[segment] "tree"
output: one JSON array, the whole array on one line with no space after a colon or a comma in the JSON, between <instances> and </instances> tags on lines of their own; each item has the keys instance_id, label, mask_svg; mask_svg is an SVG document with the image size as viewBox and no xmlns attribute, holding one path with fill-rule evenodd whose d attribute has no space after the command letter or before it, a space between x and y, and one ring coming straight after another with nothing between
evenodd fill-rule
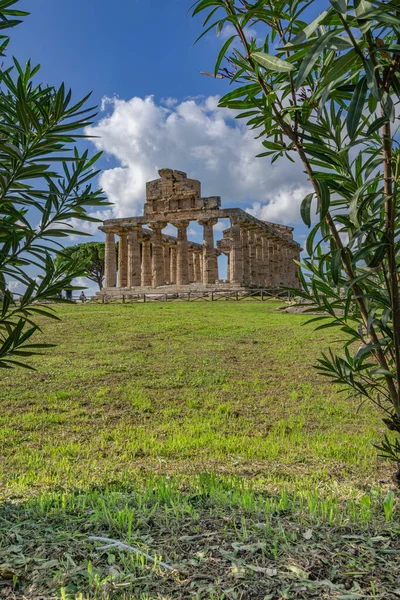
<instances>
[{"instance_id":1,"label":"tree","mask_svg":"<svg viewBox=\"0 0 400 600\"><path fill-rule=\"evenodd\" d=\"M85 264L85 276L90 280L98 284L100 290L102 289L104 276L105 265L104 261L105 251L105 246L104 242L89 242L67 247L66 247L58 258L58 261L62 261L64 258L69 258Z\"/></svg>"},{"instance_id":2,"label":"tree","mask_svg":"<svg viewBox=\"0 0 400 600\"><path fill-rule=\"evenodd\" d=\"M317 365L319 371L363 399L376 403L385 413L384 420L390 431L379 447L382 453L398 464L400 481L400 310L399 289L400 255L399 185L400 181L400 153L394 124L398 118L400 87L400 15L398 1L334 0L317 3L326 10L309 18L314 3L307 0L276 0L251 2L244 0L197 0L193 6L193 15L207 11L203 34L214 28L219 32L228 24L234 33L223 43L215 64L214 77L229 79L235 88L221 99L220 106L238 111L237 118L245 118L249 127L257 131L265 150L260 156L271 157L272 162L284 158L301 161L312 188L302 203L302 219L311 230L307 240L308 257L302 263L302 296L319 315L311 320L321 327L338 327L345 335L342 355L337 355L331 350L323 354Z\"/></svg>"},{"instance_id":3,"label":"tree","mask_svg":"<svg viewBox=\"0 0 400 600\"><path fill-rule=\"evenodd\" d=\"M84 266L74 259L54 260L62 247L59 240L71 233L70 219L97 221L87 214L88 208L108 205L102 191L93 187L91 182L98 172L93 167L100 154L90 157L87 151L81 152L73 145L80 138L85 137L82 131L95 115L93 107L86 107L88 96L73 104L71 91L67 91L63 83L58 89L37 83L39 66L33 67L29 61L24 68L14 58L13 65L0 71L0 298L0 367L27 366L24 360L48 345L32 342L32 336L40 329L35 319L36 315L57 318L52 308L40 302L57 299L58 293L71 285L72 279L85 274ZM4 56L9 40L6 30L17 25L28 13L13 8L20 0L0 0L0 54ZM8 288L12 281L19 283L26 290L16 300Z\"/></svg>"}]
</instances>

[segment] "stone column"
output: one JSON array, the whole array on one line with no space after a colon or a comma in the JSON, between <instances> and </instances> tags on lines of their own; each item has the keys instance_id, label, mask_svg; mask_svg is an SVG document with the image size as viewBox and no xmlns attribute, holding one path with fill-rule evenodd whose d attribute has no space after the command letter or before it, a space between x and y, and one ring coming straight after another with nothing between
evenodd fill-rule
<instances>
[{"instance_id":1,"label":"stone column","mask_svg":"<svg viewBox=\"0 0 400 600\"><path fill-rule=\"evenodd\" d=\"M216 254L214 244L213 226L217 223L217 219L210 219L206 220L202 220L197 222L203 226L203 271L202 280L203 284L214 284L218 275L216 272Z\"/></svg>"},{"instance_id":2,"label":"stone column","mask_svg":"<svg viewBox=\"0 0 400 600\"><path fill-rule=\"evenodd\" d=\"M240 236L242 255L242 268L243 284L248 285L250 281L249 268L249 255L248 236L248 232L244 225L240 225Z\"/></svg>"},{"instance_id":3,"label":"stone column","mask_svg":"<svg viewBox=\"0 0 400 600\"><path fill-rule=\"evenodd\" d=\"M297 289L301 290L302 287L299 275L300 268L297 263L293 263L294 267L294 287ZM293 252L293 259L299 262L300 262L300 249L296 248Z\"/></svg>"},{"instance_id":4,"label":"stone column","mask_svg":"<svg viewBox=\"0 0 400 600\"><path fill-rule=\"evenodd\" d=\"M268 266L269 268L268 260L269 262L268 251L268 243L267 234L263 231L261 235L262 253L262 273L261 284L264 288L269 286L269 273Z\"/></svg>"},{"instance_id":5,"label":"stone column","mask_svg":"<svg viewBox=\"0 0 400 600\"><path fill-rule=\"evenodd\" d=\"M170 281L170 249L168 245L164 244L163 247L163 253L164 275L164 283L169 285Z\"/></svg>"},{"instance_id":6,"label":"stone column","mask_svg":"<svg viewBox=\"0 0 400 600\"><path fill-rule=\"evenodd\" d=\"M155 288L162 286L164 283L164 266L163 261L162 238L162 229L167 225L164 223L158 222L160 223L154 223L150 225L153 232L151 240L152 244L152 287Z\"/></svg>"},{"instance_id":7,"label":"stone column","mask_svg":"<svg viewBox=\"0 0 400 600\"><path fill-rule=\"evenodd\" d=\"M139 226L131 229L128 235L128 287L135 287L141 285L141 272L140 249L140 240L142 228L143 227Z\"/></svg>"},{"instance_id":8,"label":"stone column","mask_svg":"<svg viewBox=\"0 0 400 600\"><path fill-rule=\"evenodd\" d=\"M193 283L195 281L194 274L194 268L193 251L190 247L189 249L188 254L188 271L189 283Z\"/></svg>"},{"instance_id":9,"label":"stone column","mask_svg":"<svg viewBox=\"0 0 400 600\"><path fill-rule=\"evenodd\" d=\"M188 268L188 251L187 228L189 224L189 221L174 223L174 226L178 229L177 244L177 268L176 281L177 285L186 285L189 283Z\"/></svg>"},{"instance_id":10,"label":"stone column","mask_svg":"<svg viewBox=\"0 0 400 600\"><path fill-rule=\"evenodd\" d=\"M271 270L271 283L272 287L279 287L278 260L277 247L275 237L269 241L270 258Z\"/></svg>"},{"instance_id":11,"label":"stone column","mask_svg":"<svg viewBox=\"0 0 400 600\"><path fill-rule=\"evenodd\" d=\"M262 252L262 242L261 233L258 229L255 232L255 277L256 283L259 287L263 287L263 275L264 269L263 271Z\"/></svg>"},{"instance_id":12,"label":"stone column","mask_svg":"<svg viewBox=\"0 0 400 600\"><path fill-rule=\"evenodd\" d=\"M293 262L291 256L291 249L288 244L284 244L282 250L283 248L283 261L284 265L283 276L283 285L288 287L292 286Z\"/></svg>"},{"instance_id":13,"label":"stone column","mask_svg":"<svg viewBox=\"0 0 400 600\"><path fill-rule=\"evenodd\" d=\"M115 240L115 236L113 232L106 232L105 253L105 275L104 288L116 287L116 255Z\"/></svg>"},{"instance_id":14,"label":"stone column","mask_svg":"<svg viewBox=\"0 0 400 600\"><path fill-rule=\"evenodd\" d=\"M212 260L213 264L213 278L216 283L219 279L219 275L218 258L218 254L216 248L214 248L213 256Z\"/></svg>"},{"instance_id":15,"label":"stone column","mask_svg":"<svg viewBox=\"0 0 400 600\"><path fill-rule=\"evenodd\" d=\"M142 244L142 266L141 281L141 285L148 287L152 285L152 264L151 257L150 238L144 238Z\"/></svg>"},{"instance_id":16,"label":"stone column","mask_svg":"<svg viewBox=\"0 0 400 600\"><path fill-rule=\"evenodd\" d=\"M278 282L278 286L281 287L285 286L285 261L284 244L279 240L276 245L277 250Z\"/></svg>"},{"instance_id":17,"label":"stone column","mask_svg":"<svg viewBox=\"0 0 400 600\"><path fill-rule=\"evenodd\" d=\"M249 229L248 232L249 256L249 275L250 285L257 285L256 268L256 257L255 238L255 234L254 229Z\"/></svg>"},{"instance_id":18,"label":"stone column","mask_svg":"<svg viewBox=\"0 0 400 600\"><path fill-rule=\"evenodd\" d=\"M127 232L119 232L118 261L118 287L122 288L127 286L128 278L128 251Z\"/></svg>"},{"instance_id":19,"label":"stone column","mask_svg":"<svg viewBox=\"0 0 400 600\"><path fill-rule=\"evenodd\" d=\"M298 289L299 288L298 269L298 265L293 261L299 260L298 256L298 252L297 248L290 246L287 247L288 267L288 281L287 286Z\"/></svg>"},{"instance_id":20,"label":"stone column","mask_svg":"<svg viewBox=\"0 0 400 600\"><path fill-rule=\"evenodd\" d=\"M241 238L241 230L238 221L231 218L231 248L229 256L229 263L228 278L231 283L242 284L243 282L243 258Z\"/></svg>"},{"instance_id":21,"label":"stone column","mask_svg":"<svg viewBox=\"0 0 400 600\"><path fill-rule=\"evenodd\" d=\"M172 284L176 284L177 260L177 249L176 245L170 247L170 283Z\"/></svg>"},{"instance_id":22,"label":"stone column","mask_svg":"<svg viewBox=\"0 0 400 600\"><path fill-rule=\"evenodd\" d=\"M196 250L193 251L193 263L194 277L194 281L197 283L201 283L202 279L201 274L201 256L200 252L202 251L196 249Z\"/></svg>"}]
</instances>

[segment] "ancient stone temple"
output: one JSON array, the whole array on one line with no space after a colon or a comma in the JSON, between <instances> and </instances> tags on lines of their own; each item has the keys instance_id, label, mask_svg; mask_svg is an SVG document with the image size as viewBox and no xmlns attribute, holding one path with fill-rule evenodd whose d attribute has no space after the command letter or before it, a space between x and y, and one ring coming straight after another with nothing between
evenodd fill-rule
<instances>
[{"instance_id":1,"label":"ancient stone temple","mask_svg":"<svg viewBox=\"0 0 400 600\"><path fill-rule=\"evenodd\" d=\"M144 216L106 220L100 228L106 235L105 258L105 280L102 294L113 296L151 291L170 292L230 289L299 287L298 267L294 261L298 260L301 248L293 239L292 228L260 220L238 208L221 208L221 200L219 196L201 197L201 182L187 178L186 174L177 170L163 169L159 171L160 178L147 183ZM203 240L201 244L188 240L187 232L190 221L196 221L203 229ZM219 219L230 219L230 227L223 231L223 237L215 246L213 229ZM218 271L218 257L224 253L228 260L228 278L220 281ZM177 228L177 237L163 234L163 230L169 223ZM119 238L118 265L116 258L116 234Z\"/></svg>"}]
</instances>

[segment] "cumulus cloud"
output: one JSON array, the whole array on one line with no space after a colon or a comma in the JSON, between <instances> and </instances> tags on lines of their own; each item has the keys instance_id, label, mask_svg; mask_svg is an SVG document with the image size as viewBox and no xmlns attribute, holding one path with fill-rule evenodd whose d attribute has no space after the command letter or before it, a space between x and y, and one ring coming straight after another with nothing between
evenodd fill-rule
<instances>
[{"instance_id":1,"label":"cumulus cloud","mask_svg":"<svg viewBox=\"0 0 400 600\"><path fill-rule=\"evenodd\" d=\"M299 186L293 185L291 186L283 185L281 189L271 196L268 204L262 204L256 201L248 211L249 213L262 220L275 222L279 222L285 225L293 225L301 223L300 208L302 201L306 195L312 192L312 188L304 185Z\"/></svg>"},{"instance_id":2,"label":"cumulus cloud","mask_svg":"<svg viewBox=\"0 0 400 600\"><path fill-rule=\"evenodd\" d=\"M300 164L280 161L271 165L268 158L259 160L254 157L263 150L260 140L255 139L256 132L249 130L243 121L234 120L235 113L218 107L218 97L192 98L179 102L157 103L152 95L145 98L134 97L129 100L123 100L115 97L103 99L102 107L106 114L97 124L87 129L87 133L96 137L93 142L97 148L117 160L118 166L104 170L100 178L100 183L114 205L110 213L114 217L141 215L145 198L145 182L158 177L157 170L165 167L186 171L191 178L199 179L202 183L202 195L221 195L224 207L243 207L252 206L253 213L262 218L291 224L299 221L299 205L304 193L306 181Z\"/></svg>"}]
</instances>

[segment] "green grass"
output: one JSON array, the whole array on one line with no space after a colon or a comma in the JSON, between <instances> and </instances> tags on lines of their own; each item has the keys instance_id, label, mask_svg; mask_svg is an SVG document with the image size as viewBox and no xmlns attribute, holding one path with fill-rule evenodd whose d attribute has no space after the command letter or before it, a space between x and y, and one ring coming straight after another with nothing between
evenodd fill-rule
<instances>
[{"instance_id":1,"label":"green grass","mask_svg":"<svg viewBox=\"0 0 400 600\"><path fill-rule=\"evenodd\" d=\"M321 350L338 343L334 334L301 327L308 317L276 312L277 302L222 302L208 303L160 303L137 305L79 305L57 308L61 322L45 322L43 339L57 343L57 348L34 360L35 373L19 369L3 373L0 388L0 496L0 590L17 599L42 594L68 598L212 598L216 599L289 598L400 598L397 500L391 489L391 466L379 459L373 446L383 431L380 414L370 405L359 406L317 375L312 367ZM112 537L138 546L178 568L171 575L128 552L97 551L90 535Z\"/></svg>"}]
</instances>

